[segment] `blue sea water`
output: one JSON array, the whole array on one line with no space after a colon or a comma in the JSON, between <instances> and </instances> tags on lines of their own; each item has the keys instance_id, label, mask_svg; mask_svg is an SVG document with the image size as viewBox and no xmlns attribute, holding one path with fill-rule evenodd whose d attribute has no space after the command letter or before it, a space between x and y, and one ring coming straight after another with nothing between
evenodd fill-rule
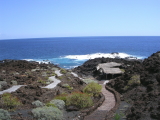
<instances>
[{"instance_id":1,"label":"blue sea water","mask_svg":"<svg viewBox=\"0 0 160 120\"><path fill-rule=\"evenodd\" d=\"M61 67L66 68L72 68L79 65L83 64L87 59L90 59L101 56L107 56L112 55L109 53L115 52L122 53L120 57L130 56L134 56L143 59L158 51L160 51L160 36L113 36L115 37L109 36L111 37L68 37L46 38L40 38L20 39L0 40L0 60L7 59L15 59L22 60L22 59L38 61L48 60L53 63L57 64Z\"/></svg>"}]
</instances>

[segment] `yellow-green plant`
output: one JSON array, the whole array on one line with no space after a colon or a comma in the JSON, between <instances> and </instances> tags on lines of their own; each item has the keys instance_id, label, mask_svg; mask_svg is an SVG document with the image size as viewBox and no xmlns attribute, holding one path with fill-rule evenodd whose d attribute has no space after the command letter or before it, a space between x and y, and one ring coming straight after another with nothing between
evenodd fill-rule
<instances>
[{"instance_id":1,"label":"yellow-green plant","mask_svg":"<svg viewBox=\"0 0 160 120\"><path fill-rule=\"evenodd\" d=\"M64 101L65 103L67 99L68 94L67 96L67 94L63 94L56 96L55 99L59 99Z\"/></svg>"},{"instance_id":2,"label":"yellow-green plant","mask_svg":"<svg viewBox=\"0 0 160 120\"><path fill-rule=\"evenodd\" d=\"M59 71L63 74L66 74L68 72L64 69L62 69Z\"/></svg>"},{"instance_id":3,"label":"yellow-green plant","mask_svg":"<svg viewBox=\"0 0 160 120\"><path fill-rule=\"evenodd\" d=\"M102 87L102 86L97 83L93 82L89 83L83 90L83 92L88 94L92 96L98 96L101 91Z\"/></svg>"},{"instance_id":4,"label":"yellow-green plant","mask_svg":"<svg viewBox=\"0 0 160 120\"><path fill-rule=\"evenodd\" d=\"M57 108L55 104L49 102L45 104L47 105L45 106L50 107L56 107Z\"/></svg>"},{"instance_id":5,"label":"yellow-green plant","mask_svg":"<svg viewBox=\"0 0 160 120\"><path fill-rule=\"evenodd\" d=\"M80 109L86 108L92 106L93 104L93 102L91 98L88 94L80 92L73 92L73 93L68 96L67 95L66 105L69 106L75 106Z\"/></svg>"},{"instance_id":6,"label":"yellow-green plant","mask_svg":"<svg viewBox=\"0 0 160 120\"><path fill-rule=\"evenodd\" d=\"M128 82L128 85L139 85L141 83L140 80L140 75L133 75Z\"/></svg>"},{"instance_id":7,"label":"yellow-green plant","mask_svg":"<svg viewBox=\"0 0 160 120\"><path fill-rule=\"evenodd\" d=\"M6 107L10 110L13 110L20 105L21 105L21 103L17 97L12 95L11 93L5 93L2 95L1 102L2 106Z\"/></svg>"},{"instance_id":8,"label":"yellow-green plant","mask_svg":"<svg viewBox=\"0 0 160 120\"><path fill-rule=\"evenodd\" d=\"M39 83L46 84L46 81L42 80L38 80Z\"/></svg>"}]
</instances>

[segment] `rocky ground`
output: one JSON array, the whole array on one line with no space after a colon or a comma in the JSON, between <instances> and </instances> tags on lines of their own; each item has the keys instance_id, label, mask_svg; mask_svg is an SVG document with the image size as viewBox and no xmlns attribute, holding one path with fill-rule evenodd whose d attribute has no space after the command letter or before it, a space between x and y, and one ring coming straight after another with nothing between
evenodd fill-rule
<instances>
[{"instance_id":1,"label":"rocky ground","mask_svg":"<svg viewBox=\"0 0 160 120\"><path fill-rule=\"evenodd\" d=\"M102 75L96 70L96 66L100 63L113 62L121 63L122 65L120 69L124 71L124 72L125 73L120 76L115 76L115 78L110 80L109 84L107 85L113 88L121 94L121 100L126 102L130 104L131 107L126 111L125 110L126 118L128 120L159 120L160 116L160 65L160 52L158 52L151 55L151 56L146 59L142 60L134 60L120 59L102 58L98 58L90 60L89 60L82 65L74 69L79 75L84 76L93 76L97 79L101 80L106 78Z\"/></svg>"},{"instance_id":2,"label":"rocky ground","mask_svg":"<svg viewBox=\"0 0 160 120\"><path fill-rule=\"evenodd\" d=\"M14 92L11 93L12 95L17 97L16 98L21 104L15 108L14 107L14 111L10 111L11 117L12 119L21 120L29 120L33 119L32 114L31 116L30 112L35 106L31 103L38 100L44 103L46 103L50 101L55 98L55 96L62 94L68 94L74 91L82 91L82 90L86 84L80 79L72 74L70 70L66 70L62 69L55 65L51 64L40 64L36 62L29 62L21 60L2 60L4 61L0 61L0 91L2 91L16 85L24 85ZM55 78L61 81L57 86L53 89L42 88L42 86L46 86L51 83L54 82L49 79L50 76L55 76ZM75 117L74 114L80 113L78 112L72 111L74 112L65 112L67 118L67 113L71 117ZM7 107L2 104L0 104L1 109L9 110L11 109ZM0 95L0 102L2 102L2 95ZM97 102L96 98L94 102ZM67 84L68 87L64 86Z\"/></svg>"}]
</instances>

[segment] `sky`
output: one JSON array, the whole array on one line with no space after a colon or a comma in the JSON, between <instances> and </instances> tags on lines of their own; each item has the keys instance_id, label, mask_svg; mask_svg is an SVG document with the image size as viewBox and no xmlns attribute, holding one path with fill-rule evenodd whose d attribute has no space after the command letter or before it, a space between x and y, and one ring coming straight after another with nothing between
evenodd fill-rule
<instances>
[{"instance_id":1,"label":"sky","mask_svg":"<svg viewBox=\"0 0 160 120\"><path fill-rule=\"evenodd\" d=\"M0 39L30 38L53 37L62 37L95 36L160 36L160 0L0 0Z\"/></svg>"}]
</instances>

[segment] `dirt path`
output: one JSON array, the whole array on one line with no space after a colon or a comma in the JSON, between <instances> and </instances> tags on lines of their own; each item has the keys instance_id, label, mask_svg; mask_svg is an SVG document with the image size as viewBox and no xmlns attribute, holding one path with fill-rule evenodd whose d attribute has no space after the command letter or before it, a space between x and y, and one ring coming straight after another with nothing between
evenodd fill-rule
<instances>
[{"instance_id":1,"label":"dirt path","mask_svg":"<svg viewBox=\"0 0 160 120\"><path fill-rule=\"evenodd\" d=\"M105 100L101 106L97 108L94 112L84 118L84 120L105 120L106 113L112 109L115 105L115 98L113 94L107 90L106 91L105 86L102 82L101 86L102 84L102 93L104 94L105 98Z\"/></svg>"}]
</instances>

